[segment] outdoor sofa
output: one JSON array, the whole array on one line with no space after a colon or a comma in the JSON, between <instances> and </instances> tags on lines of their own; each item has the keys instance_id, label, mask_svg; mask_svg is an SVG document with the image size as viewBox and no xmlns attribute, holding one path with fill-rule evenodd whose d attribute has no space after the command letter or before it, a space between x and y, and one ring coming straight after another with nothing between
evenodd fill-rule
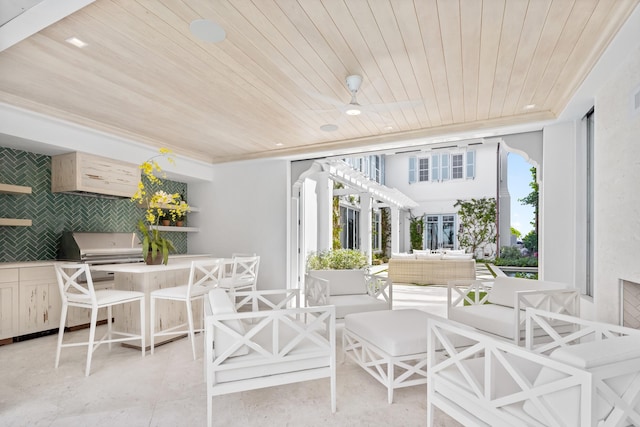
<instances>
[{"instance_id":1,"label":"outdoor sofa","mask_svg":"<svg viewBox=\"0 0 640 427\"><path fill-rule=\"evenodd\" d=\"M388 262L388 276L395 283L408 283L426 285L446 285L451 280L464 279L473 281L476 277L475 261L471 254L465 254L463 250L450 250L441 252L421 251L414 250L412 254L394 253Z\"/></svg>"}]
</instances>

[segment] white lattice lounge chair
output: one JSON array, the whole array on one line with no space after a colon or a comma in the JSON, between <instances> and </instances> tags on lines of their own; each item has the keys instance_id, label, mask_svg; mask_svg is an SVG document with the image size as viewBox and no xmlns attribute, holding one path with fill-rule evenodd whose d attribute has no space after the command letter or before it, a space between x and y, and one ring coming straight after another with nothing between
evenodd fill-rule
<instances>
[{"instance_id":1,"label":"white lattice lounge chair","mask_svg":"<svg viewBox=\"0 0 640 427\"><path fill-rule=\"evenodd\" d=\"M297 290L236 292L234 296L237 302L235 307L230 296L223 289L217 288L209 293L206 306L205 338L208 426L212 426L213 414L212 400L213 396L291 383L326 378L330 378L331 411L335 412L336 406L335 307L329 306L298 308L299 294ZM241 310L265 306L266 310L252 311Z\"/></svg>"}]
</instances>

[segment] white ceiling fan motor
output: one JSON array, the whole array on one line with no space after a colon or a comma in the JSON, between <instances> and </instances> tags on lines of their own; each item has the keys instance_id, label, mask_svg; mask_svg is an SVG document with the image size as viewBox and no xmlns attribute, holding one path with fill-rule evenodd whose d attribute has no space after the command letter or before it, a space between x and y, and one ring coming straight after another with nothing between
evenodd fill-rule
<instances>
[{"instance_id":1,"label":"white ceiling fan motor","mask_svg":"<svg viewBox=\"0 0 640 427\"><path fill-rule=\"evenodd\" d=\"M362 109L356 98L356 94L359 89L362 82L362 77L359 75L351 75L346 77L346 83L348 88L352 95L352 98L347 109L345 111L346 115L351 115L353 116L361 114Z\"/></svg>"}]
</instances>

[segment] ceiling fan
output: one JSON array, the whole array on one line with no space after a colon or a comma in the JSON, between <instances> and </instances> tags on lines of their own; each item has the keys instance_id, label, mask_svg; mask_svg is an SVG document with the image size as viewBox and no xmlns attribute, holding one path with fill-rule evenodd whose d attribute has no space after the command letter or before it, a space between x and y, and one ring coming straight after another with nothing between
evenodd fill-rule
<instances>
[{"instance_id":1,"label":"ceiling fan","mask_svg":"<svg viewBox=\"0 0 640 427\"><path fill-rule=\"evenodd\" d=\"M362 76L353 74L346 77L345 81L348 89L351 95L351 100L346 104L329 97L315 93L309 93L322 101L336 106L339 111L349 116L357 116L361 114L369 114L377 116L384 120L384 118L379 113L388 112L405 108L411 108L419 105L422 101L405 101L376 104L367 104L363 105L358 102L357 98L357 94L360 89L363 80ZM332 110L314 110L317 111L334 111Z\"/></svg>"}]
</instances>

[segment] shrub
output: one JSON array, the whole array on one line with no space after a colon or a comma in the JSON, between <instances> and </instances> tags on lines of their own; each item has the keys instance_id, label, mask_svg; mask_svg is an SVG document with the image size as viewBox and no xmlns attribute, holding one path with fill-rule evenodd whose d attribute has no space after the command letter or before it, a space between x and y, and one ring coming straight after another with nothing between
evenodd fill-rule
<instances>
[{"instance_id":1,"label":"shrub","mask_svg":"<svg viewBox=\"0 0 640 427\"><path fill-rule=\"evenodd\" d=\"M368 264L365 254L355 249L336 249L332 250L327 250L309 254L307 261L307 270L323 270L336 269L340 270L345 269L360 269L366 267Z\"/></svg>"}]
</instances>

